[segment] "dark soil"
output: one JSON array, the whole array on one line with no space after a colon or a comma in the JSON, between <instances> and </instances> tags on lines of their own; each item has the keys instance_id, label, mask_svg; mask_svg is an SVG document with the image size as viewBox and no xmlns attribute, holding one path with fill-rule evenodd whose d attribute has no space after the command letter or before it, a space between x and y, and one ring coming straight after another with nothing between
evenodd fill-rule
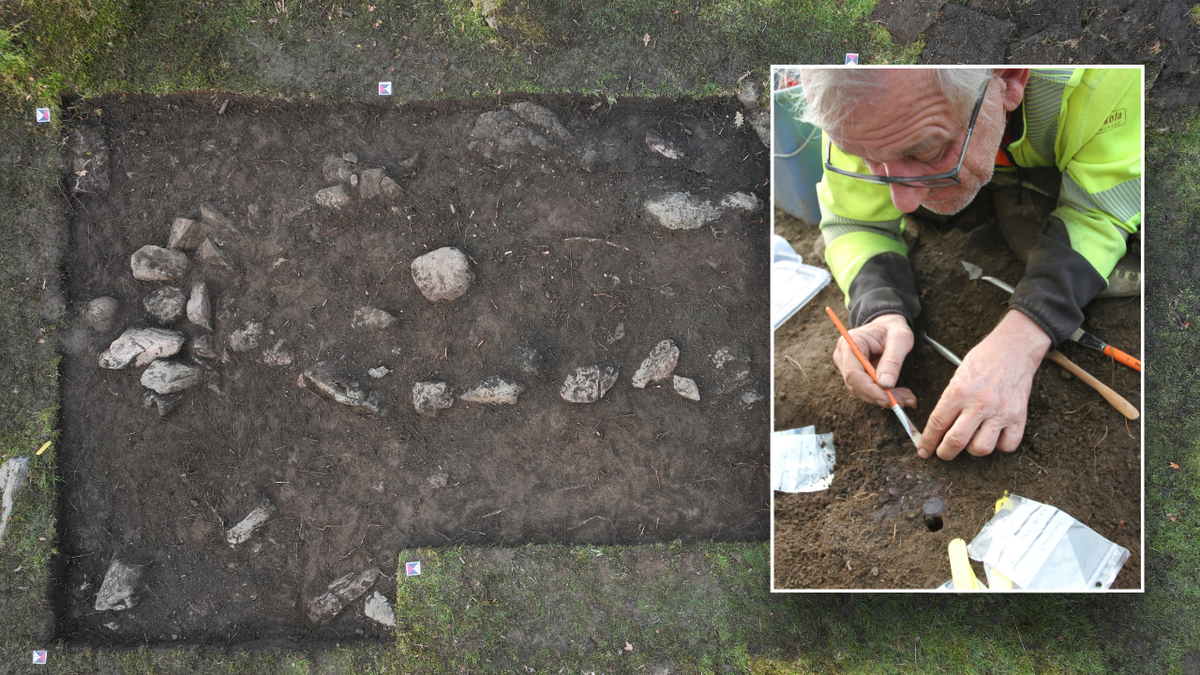
<instances>
[{"instance_id":1,"label":"dark soil","mask_svg":"<svg viewBox=\"0 0 1200 675\"><path fill-rule=\"evenodd\" d=\"M633 544L676 540L763 540L767 534L767 339L751 326L767 326L766 214L732 215L695 231L662 231L642 209L644 199L676 188L717 201L732 190L766 195L767 151L751 130L734 126L736 103L543 99L572 135L550 151L488 159L466 147L475 118L506 103L480 101L405 106L283 102L234 98L218 116L222 98L196 97L110 97L77 105L75 125L100 126L111 150L108 194L76 194L67 267L71 311L96 296L111 295L122 303L112 331L101 336L73 327L63 365L60 635L70 643L105 644L339 640L388 632L362 615L360 600L326 625L314 626L304 617L305 604L341 575L377 566L385 572L374 587L393 598L397 552L403 548L560 542ZM192 261L184 289L203 277L214 296L216 359L190 358L206 367L206 385L185 391L181 407L164 419L144 407L139 368L101 370L95 356L128 327L154 326L141 301L161 284L134 281L128 258L144 244L165 245L174 217L195 216L202 201L216 204L241 230L225 247L233 272ZM386 167L405 194L392 202L356 200L339 212L313 204L327 154L357 153L360 167ZM526 386L516 406L456 404L433 419L417 416L410 401L414 381L445 380L459 393L494 374ZM457 301L432 304L418 292L408 269L411 259L445 245L467 252L477 282ZM385 396L391 414L368 417L297 385L299 374L320 360ZM682 350L675 373L696 380L702 401L686 401L666 386L632 389L628 379L658 341L669 338ZM140 603L124 612L94 612L96 592L113 558L147 565ZM558 391L571 369L596 363L620 366L619 382L597 404L567 404ZM266 499L278 511L244 544L230 547L224 533ZM271 331L257 351L237 354L225 348L230 332L252 319ZM400 319L384 330L350 329L354 310L369 303ZM688 155L673 161L647 149L646 132L653 129ZM261 353L283 338L296 357L289 366L266 366ZM581 168L575 148L603 147L600 161ZM717 369L711 356L724 348L737 359ZM394 372L375 381L365 371L380 364ZM750 371L743 380L729 378L732 363ZM173 327L192 335L204 332L182 321ZM609 342L621 323L626 337Z\"/></svg>"},{"instance_id":2,"label":"dark soil","mask_svg":"<svg viewBox=\"0 0 1200 675\"><path fill-rule=\"evenodd\" d=\"M932 589L951 579L946 547L954 537L970 541L992 514L994 504L1004 491L1054 505L1132 553L1112 588L1141 589L1141 420L1129 422L1089 387L1048 361L1035 375L1024 439L1017 451L973 458L963 453L953 461L921 460L892 413L863 402L849 394L830 357L839 334L823 311L829 305L846 317L842 292L832 283L775 333L775 430L815 425L819 433L833 432L837 461L832 487L819 493L774 493L774 587L780 589ZM962 358L1006 313L1006 293L984 281L969 281L958 261L966 260L982 267L985 274L1016 284L1025 268L1006 245L985 208L966 211L956 219L962 229L920 221L919 237L910 237L910 255L923 307L915 325ZM909 416L922 429L956 368L921 340L905 361L899 385L911 388L920 402ZM1087 331L1139 358L1141 351L1141 301L1137 298L1096 300L1085 308ZM1141 409L1141 374L1071 341L1058 348L1069 358ZM790 241L807 263L825 267L819 231L777 211L776 231ZM945 502L944 528L932 533L921 518L921 504L934 495Z\"/></svg>"}]
</instances>

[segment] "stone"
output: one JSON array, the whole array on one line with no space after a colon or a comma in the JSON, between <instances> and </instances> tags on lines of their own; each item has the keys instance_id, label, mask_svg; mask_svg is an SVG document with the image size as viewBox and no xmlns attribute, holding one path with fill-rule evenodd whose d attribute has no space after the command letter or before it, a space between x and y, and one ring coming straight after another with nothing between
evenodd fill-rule
<instances>
[{"instance_id":1,"label":"stone","mask_svg":"<svg viewBox=\"0 0 1200 675\"><path fill-rule=\"evenodd\" d=\"M395 317L388 312L368 306L357 309L351 322L351 327L355 329L380 329L387 328L395 322Z\"/></svg>"},{"instance_id":2,"label":"stone","mask_svg":"<svg viewBox=\"0 0 1200 675\"><path fill-rule=\"evenodd\" d=\"M93 330L99 333L106 333L112 329L114 320L119 307L119 301L106 295L89 301L81 311L81 316L84 323Z\"/></svg>"},{"instance_id":3,"label":"stone","mask_svg":"<svg viewBox=\"0 0 1200 675\"><path fill-rule=\"evenodd\" d=\"M252 351L259 348L259 341L265 332L263 324L259 322L252 321L248 321L230 335L229 342L230 348L235 352L242 353Z\"/></svg>"},{"instance_id":4,"label":"stone","mask_svg":"<svg viewBox=\"0 0 1200 675\"><path fill-rule=\"evenodd\" d=\"M680 352L678 346L668 339L660 342L652 350L648 358L644 360L632 377L632 386L636 388L644 388L648 383L662 381L671 376L677 364Z\"/></svg>"},{"instance_id":5,"label":"stone","mask_svg":"<svg viewBox=\"0 0 1200 675\"><path fill-rule=\"evenodd\" d=\"M570 134L550 109L527 101L517 102L507 107L525 121L539 127L563 140L570 139Z\"/></svg>"},{"instance_id":6,"label":"stone","mask_svg":"<svg viewBox=\"0 0 1200 675\"><path fill-rule=\"evenodd\" d=\"M354 172L354 165L347 161L342 157L334 155L327 155L323 161L322 174L326 181L343 183L348 182L350 177Z\"/></svg>"},{"instance_id":7,"label":"stone","mask_svg":"<svg viewBox=\"0 0 1200 675\"><path fill-rule=\"evenodd\" d=\"M202 281L194 283L186 307L187 318L193 324L206 330L212 330L212 324L211 303L206 283Z\"/></svg>"},{"instance_id":8,"label":"stone","mask_svg":"<svg viewBox=\"0 0 1200 675\"><path fill-rule=\"evenodd\" d=\"M474 279L474 274L470 269L466 255L462 251L451 247L443 247L412 260L411 269L414 282L422 294L429 300L434 302L452 300L456 299L466 293Z\"/></svg>"},{"instance_id":9,"label":"stone","mask_svg":"<svg viewBox=\"0 0 1200 675\"><path fill-rule=\"evenodd\" d=\"M692 379L676 375L673 378L673 387L675 392L681 396L690 400L696 401L700 401L700 395L697 384Z\"/></svg>"},{"instance_id":10,"label":"stone","mask_svg":"<svg viewBox=\"0 0 1200 675\"><path fill-rule=\"evenodd\" d=\"M644 208L649 214L657 219L662 227L673 230L690 230L699 228L708 223L719 219L723 214L723 210L714 206L708 201L703 201L686 192L672 192L645 201Z\"/></svg>"},{"instance_id":11,"label":"stone","mask_svg":"<svg viewBox=\"0 0 1200 675\"><path fill-rule=\"evenodd\" d=\"M378 392L365 390L357 381L335 376L325 362L320 362L303 373L304 380L312 383L318 390L327 395L337 402L381 417L387 414L381 397Z\"/></svg>"},{"instance_id":12,"label":"stone","mask_svg":"<svg viewBox=\"0 0 1200 675\"><path fill-rule=\"evenodd\" d=\"M359 160L356 154L352 152L342 154L342 160L351 164L358 164Z\"/></svg>"},{"instance_id":13,"label":"stone","mask_svg":"<svg viewBox=\"0 0 1200 675\"><path fill-rule=\"evenodd\" d=\"M207 234L207 230L203 224L191 219L179 217L173 220L167 248L179 250L195 250L203 241Z\"/></svg>"},{"instance_id":14,"label":"stone","mask_svg":"<svg viewBox=\"0 0 1200 675\"><path fill-rule=\"evenodd\" d=\"M387 627L396 628L396 620L393 608L391 604L385 596L376 590L364 603L364 615L368 618Z\"/></svg>"},{"instance_id":15,"label":"stone","mask_svg":"<svg viewBox=\"0 0 1200 675\"><path fill-rule=\"evenodd\" d=\"M625 337L625 327L623 322L619 322L615 328L611 331L605 331L607 334L604 340L610 345L614 344Z\"/></svg>"},{"instance_id":16,"label":"stone","mask_svg":"<svg viewBox=\"0 0 1200 675\"><path fill-rule=\"evenodd\" d=\"M319 190L315 195L315 199L318 204L330 208L339 209L348 205L351 203L351 197L345 186L340 184Z\"/></svg>"},{"instance_id":17,"label":"stone","mask_svg":"<svg viewBox=\"0 0 1200 675\"><path fill-rule=\"evenodd\" d=\"M592 403L597 401L616 383L619 371L617 367L609 365L603 366L594 365L577 368L566 377L559 393L565 401L576 403Z\"/></svg>"},{"instance_id":18,"label":"stone","mask_svg":"<svg viewBox=\"0 0 1200 675\"><path fill-rule=\"evenodd\" d=\"M156 408L160 418L166 417L177 408L182 399L182 395L160 395L153 391L146 391L143 401L143 407L146 409Z\"/></svg>"},{"instance_id":19,"label":"stone","mask_svg":"<svg viewBox=\"0 0 1200 675\"><path fill-rule=\"evenodd\" d=\"M263 363L270 366L282 366L289 365L294 361L294 356L290 349L286 340L280 339L269 349L263 351Z\"/></svg>"},{"instance_id":20,"label":"stone","mask_svg":"<svg viewBox=\"0 0 1200 675\"><path fill-rule=\"evenodd\" d=\"M161 360L156 360L142 373L141 384L159 394L173 394L187 389L200 383L204 372L201 368L180 363Z\"/></svg>"},{"instance_id":21,"label":"stone","mask_svg":"<svg viewBox=\"0 0 1200 675\"><path fill-rule=\"evenodd\" d=\"M30 458L26 456L9 458L0 468L0 545L2 545L16 497L25 486Z\"/></svg>"},{"instance_id":22,"label":"stone","mask_svg":"<svg viewBox=\"0 0 1200 675\"><path fill-rule=\"evenodd\" d=\"M534 130L525 125L522 117L509 109L485 112L477 118L469 134L472 140L468 144L468 148L490 159L511 164L516 154L541 155L546 154L555 148L555 142L545 133Z\"/></svg>"},{"instance_id":23,"label":"stone","mask_svg":"<svg viewBox=\"0 0 1200 675\"><path fill-rule=\"evenodd\" d=\"M765 109L759 109L746 112L746 116L752 129L754 130L757 136L764 147L770 147L771 139L770 122L771 114L769 110Z\"/></svg>"},{"instance_id":24,"label":"stone","mask_svg":"<svg viewBox=\"0 0 1200 675\"><path fill-rule=\"evenodd\" d=\"M761 211L763 207L763 200L753 193L739 192L734 192L725 196L720 203L722 207L739 211L749 214L757 213Z\"/></svg>"},{"instance_id":25,"label":"stone","mask_svg":"<svg viewBox=\"0 0 1200 675\"><path fill-rule=\"evenodd\" d=\"M128 564L114 558L107 571L95 601L94 607L96 611L121 611L129 609L135 606L138 600L136 593L144 568L140 565Z\"/></svg>"},{"instance_id":26,"label":"stone","mask_svg":"<svg viewBox=\"0 0 1200 675\"><path fill-rule=\"evenodd\" d=\"M413 385L412 394L413 406L417 413L426 417L436 417L439 410L449 409L453 405L454 399L450 385L445 382L418 382Z\"/></svg>"},{"instance_id":27,"label":"stone","mask_svg":"<svg viewBox=\"0 0 1200 675\"><path fill-rule=\"evenodd\" d=\"M143 300L143 305L148 313L161 323L167 324L175 322L182 316L187 299L180 288L167 286L157 289Z\"/></svg>"},{"instance_id":28,"label":"stone","mask_svg":"<svg viewBox=\"0 0 1200 675\"><path fill-rule=\"evenodd\" d=\"M75 192L106 194L110 188L109 167L110 155L108 145L105 139L102 126L79 126L73 132L71 138L72 153L71 176L73 183L71 190Z\"/></svg>"},{"instance_id":29,"label":"stone","mask_svg":"<svg viewBox=\"0 0 1200 675\"><path fill-rule=\"evenodd\" d=\"M166 282L179 280L186 274L189 264L186 254L176 250L150 245L146 245L136 251L131 257L131 267L134 278L140 281L153 281Z\"/></svg>"},{"instance_id":30,"label":"stone","mask_svg":"<svg viewBox=\"0 0 1200 675\"><path fill-rule=\"evenodd\" d=\"M744 353L741 349L729 346L722 346L708 356L715 372L715 385L718 394L725 394L733 391L749 383L750 369L750 357Z\"/></svg>"},{"instance_id":31,"label":"stone","mask_svg":"<svg viewBox=\"0 0 1200 675\"><path fill-rule=\"evenodd\" d=\"M254 531L269 521L270 517L276 512L276 507L267 501L253 510L242 520L226 532L226 541L233 547L248 540Z\"/></svg>"},{"instance_id":32,"label":"stone","mask_svg":"<svg viewBox=\"0 0 1200 675\"><path fill-rule=\"evenodd\" d=\"M524 391L524 387L518 383L507 380L499 376L491 376L485 379L472 389L462 394L459 398L463 401L470 403L515 405L520 394Z\"/></svg>"},{"instance_id":33,"label":"stone","mask_svg":"<svg viewBox=\"0 0 1200 675\"><path fill-rule=\"evenodd\" d=\"M201 219L206 226L206 235L222 240L238 235L238 230L233 221L214 205L210 203L201 203L200 208Z\"/></svg>"},{"instance_id":34,"label":"stone","mask_svg":"<svg viewBox=\"0 0 1200 675\"><path fill-rule=\"evenodd\" d=\"M206 238L197 249L197 258L203 263L228 270L233 270L233 266L227 256L215 243L211 238Z\"/></svg>"},{"instance_id":35,"label":"stone","mask_svg":"<svg viewBox=\"0 0 1200 675\"><path fill-rule=\"evenodd\" d=\"M159 358L171 356L179 352L185 342L185 336L177 331L150 328L128 329L99 356L99 366L108 369L121 369L133 362L137 366L145 365Z\"/></svg>"},{"instance_id":36,"label":"stone","mask_svg":"<svg viewBox=\"0 0 1200 675\"><path fill-rule=\"evenodd\" d=\"M312 599L307 605L307 616L312 623L318 625L326 623L343 610L345 606L365 593L370 589L381 572L379 568L371 568L359 573L350 573L332 582L325 593Z\"/></svg>"},{"instance_id":37,"label":"stone","mask_svg":"<svg viewBox=\"0 0 1200 675\"><path fill-rule=\"evenodd\" d=\"M395 200L403 196L403 192L399 184L395 182L392 178L385 176L380 180L380 190L383 195L389 199Z\"/></svg>"},{"instance_id":38,"label":"stone","mask_svg":"<svg viewBox=\"0 0 1200 675\"><path fill-rule=\"evenodd\" d=\"M645 135L645 142L651 151L661 155L672 160L680 160L685 158L685 154L672 143L655 130L651 129Z\"/></svg>"},{"instance_id":39,"label":"stone","mask_svg":"<svg viewBox=\"0 0 1200 675\"><path fill-rule=\"evenodd\" d=\"M357 174L352 174L350 178L350 183L351 187L357 187L359 183L359 178Z\"/></svg>"},{"instance_id":40,"label":"stone","mask_svg":"<svg viewBox=\"0 0 1200 675\"><path fill-rule=\"evenodd\" d=\"M372 199L382 194L381 185L381 181L387 177L385 169L380 168L362 170L358 187L359 189L359 196L364 199Z\"/></svg>"},{"instance_id":41,"label":"stone","mask_svg":"<svg viewBox=\"0 0 1200 675\"><path fill-rule=\"evenodd\" d=\"M998 63L1003 63L1008 46L1016 32L1016 25L1009 21L995 18L949 1L943 7L939 17L926 33L925 47L917 62L921 64Z\"/></svg>"},{"instance_id":42,"label":"stone","mask_svg":"<svg viewBox=\"0 0 1200 675\"><path fill-rule=\"evenodd\" d=\"M190 350L192 355L200 358L213 359L217 357L212 338L210 335L198 335L191 340Z\"/></svg>"},{"instance_id":43,"label":"stone","mask_svg":"<svg viewBox=\"0 0 1200 675\"><path fill-rule=\"evenodd\" d=\"M871 12L870 19L883 24L889 32L894 42L898 44L906 44L916 41L934 23L947 0L887 0L878 4Z\"/></svg>"},{"instance_id":44,"label":"stone","mask_svg":"<svg viewBox=\"0 0 1200 675\"><path fill-rule=\"evenodd\" d=\"M380 379L391 373L393 371L385 366L377 366L379 367L372 368L368 370L368 375L374 379Z\"/></svg>"}]
</instances>

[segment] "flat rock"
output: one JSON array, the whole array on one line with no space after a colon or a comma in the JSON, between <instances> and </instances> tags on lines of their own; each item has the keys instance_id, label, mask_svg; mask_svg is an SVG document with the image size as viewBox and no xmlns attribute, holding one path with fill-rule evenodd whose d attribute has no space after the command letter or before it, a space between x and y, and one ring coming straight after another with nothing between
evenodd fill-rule
<instances>
[{"instance_id":1,"label":"flat rock","mask_svg":"<svg viewBox=\"0 0 1200 675\"><path fill-rule=\"evenodd\" d=\"M499 376L491 376L485 379L472 389L462 394L459 398L465 402L487 404L502 404L515 405L520 394L524 391L524 387L516 382L507 380Z\"/></svg>"},{"instance_id":2,"label":"flat rock","mask_svg":"<svg viewBox=\"0 0 1200 675\"><path fill-rule=\"evenodd\" d=\"M474 274L470 269L466 255L460 250L450 247L443 247L412 260L411 269L414 282L422 294L432 302L454 300L466 293L474 279Z\"/></svg>"},{"instance_id":3,"label":"flat rock","mask_svg":"<svg viewBox=\"0 0 1200 675\"><path fill-rule=\"evenodd\" d=\"M159 358L167 357L178 353L185 341L185 336L177 331L150 328L128 329L99 356L99 367L110 369L118 369L123 368L132 362L137 366L145 365Z\"/></svg>"},{"instance_id":4,"label":"flat rock","mask_svg":"<svg viewBox=\"0 0 1200 675\"><path fill-rule=\"evenodd\" d=\"M598 401L617 381L619 371L617 367L609 365L603 366L594 365L576 368L572 373L568 374L560 390L560 394L565 401L576 403L592 403Z\"/></svg>"},{"instance_id":5,"label":"flat rock","mask_svg":"<svg viewBox=\"0 0 1200 675\"><path fill-rule=\"evenodd\" d=\"M94 605L95 611L120 611L132 608L136 605L138 600L136 595L144 567L139 565L127 564L114 558L107 571Z\"/></svg>"},{"instance_id":6,"label":"flat rock","mask_svg":"<svg viewBox=\"0 0 1200 675\"><path fill-rule=\"evenodd\" d=\"M763 200L753 193L739 192L728 193L721 201L721 206L725 208L749 214L757 213L761 211L763 207Z\"/></svg>"},{"instance_id":7,"label":"flat rock","mask_svg":"<svg viewBox=\"0 0 1200 675\"><path fill-rule=\"evenodd\" d=\"M350 176L354 174L357 162L352 163L344 159L344 157L335 155L327 155L323 161L322 174L325 181L343 183L350 181Z\"/></svg>"},{"instance_id":8,"label":"flat rock","mask_svg":"<svg viewBox=\"0 0 1200 675\"><path fill-rule=\"evenodd\" d=\"M212 330L211 304L207 286L204 281L194 283L186 307L187 318L193 324L206 330Z\"/></svg>"},{"instance_id":9,"label":"flat rock","mask_svg":"<svg viewBox=\"0 0 1200 675\"><path fill-rule=\"evenodd\" d=\"M650 150L667 158L673 160L680 160L685 158L685 153L677 148L675 144L663 137L660 133L652 129L647 131L644 140Z\"/></svg>"},{"instance_id":10,"label":"flat rock","mask_svg":"<svg viewBox=\"0 0 1200 675\"><path fill-rule=\"evenodd\" d=\"M652 216L656 218L662 227L673 230L690 230L699 228L710 222L718 220L723 214L723 209L713 206L710 201L698 199L687 192L673 192L649 199L644 204L645 210Z\"/></svg>"},{"instance_id":11,"label":"flat rock","mask_svg":"<svg viewBox=\"0 0 1200 675\"><path fill-rule=\"evenodd\" d=\"M161 323L168 324L175 322L182 316L187 299L180 288L166 286L155 290L143 300L143 305L147 312Z\"/></svg>"},{"instance_id":12,"label":"flat rock","mask_svg":"<svg viewBox=\"0 0 1200 675\"><path fill-rule=\"evenodd\" d=\"M160 394L173 394L187 389L200 383L204 372L201 368L180 363L160 360L156 360L144 371L141 377L141 385Z\"/></svg>"},{"instance_id":13,"label":"flat rock","mask_svg":"<svg viewBox=\"0 0 1200 675\"><path fill-rule=\"evenodd\" d=\"M348 378L334 376L325 362L320 362L308 370L303 375L304 380L312 383L314 387L337 402L379 416L386 416L386 412L379 392L366 390L358 382Z\"/></svg>"},{"instance_id":14,"label":"flat rock","mask_svg":"<svg viewBox=\"0 0 1200 675\"><path fill-rule=\"evenodd\" d=\"M0 468L0 545L2 545L16 497L25 485L28 471L29 457L23 456L8 459Z\"/></svg>"},{"instance_id":15,"label":"flat rock","mask_svg":"<svg viewBox=\"0 0 1200 675\"><path fill-rule=\"evenodd\" d=\"M384 595L377 591L364 601L364 615L368 618L390 628L396 628L396 619L392 605Z\"/></svg>"},{"instance_id":16,"label":"flat rock","mask_svg":"<svg viewBox=\"0 0 1200 675\"><path fill-rule=\"evenodd\" d=\"M557 117L550 109L527 101L510 104L507 108L517 114L521 119L546 131L562 140L570 139L570 134Z\"/></svg>"},{"instance_id":17,"label":"flat rock","mask_svg":"<svg viewBox=\"0 0 1200 675\"><path fill-rule=\"evenodd\" d=\"M282 338L276 342L274 346L268 349L263 351L263 364L271 366L283 366L290 365L294 360L294 356L287 341Z\"/></svg>"},{"instance_id":18,"label":"flat rock","mask_svg":"<svg viewBox=\"0 0 1200 675\"><path fill-rule=\"evenodd\" d=\"M186 254L176 250L150 245L138 249L131 257L131 267L134 278L141 281L155 281L166 282L179 280L186 274L189 264Z\"/></svg>"},{"instance_id":19,"label":"flat rock","mask_svg":"<svg viewBox=\"0 0 1200 675\"><path fill-rule=\"evenodd\" d=\"M356 310L351 322L351 327L355 329L380 329L387 328L395 322L395 317L386 311L368 306L364 306Z\"/></svg>"},{"instance_id":20,"label":"flat rock","mask_svg":"<svg viewBox=\"0 0 1200 675\"><path fill-rule=\"evenodd\" d=\"M259 506L252 511L242 520L226 532L226 539L231 547L235 546L248 540L254 531L267 522L276 511L276 507L268 502Z\"/></svg>"},{"instance_id":21,"label":"flat rock","mask_svg":"<svg viewBox=\"0 0 1200 675\"><path fill-rule=\"evenodd\" d=\"M205 224L207 236L215 238L222 242L238 234L238 230L234 222L216 206L210 203L201 203L200 208L201 221Z\"/></svg>"},{"instance_id":22,"label":"flat rock","mask_svg":"<svg viewBox=\"0 0 1200 675\"><path fill-rule=\"evenodd\" d=\"M195 250L207 236L207 230L202 223L191 219L181 217L175 219L172 223L170 235L168 241L167 248L179 250Z\"/></svg>"},{"instance_id":23,"label":"flat rock","mask_svg":"<svg viewBox=\"0 0 1200 675\"><path fill-rule=\"evenodd\" d=\"M343 610L345 606L365 593L370 589L381 572L379 568L371 568L359 573L350 573L332 582L325 593L312 599L307 606L307 616L312 623L320 625L327 622Z\"/></svg>"},{"instance_id":24,"label":"flat rock","mask_svg":"<svg viewBox=\"0 0 1200 675\"><path fill-rule=\"evenodd\" d=\"M318 204L330 208L339 209L351 204L351 197L345 186L341 184L320 189L316 194L314 198Z\"/></svg>"},{"instance_id":25,"label":"flat rock","mask_svg":"<svg viewBox=\"0 0 1200 675\"><path fill-rule=\"evenodd\" d=\"M894 41L899 44L906 44L916 41L934 23L947 0L884 0L878 4L870 14L870 19L881 23L886 27Z\"/></svg>"},{"instance_id":26,"label":"flat rock","mask_svg":"<svg viewBox=\"0 0 1200 675\"><path fill-rule=\"evenodd\" d=\"M255 350L259 348L259 342L265 332L263 324L255 321L248 321L230 335L229 340L229 346L234 352L243 353Z\"/></svg>"},{"instance_id":27,"label":"flat rock","mask_svg":"<svg viewBox=\"0 0 1200 675\"><path fill-rule=\"evenodd\" d=\"M359 196L364 199L372 199L382 194L380 183L386 176L386 170L382 168L365 169L360 173L359 190Z\"/></svg>"},{"instance_id":28,"label":"flat rock","mask_svg":"<svg viewBox=\"0 0 1200 675\"><path fill-rule=\"evenodd\" d=\"M110 188L109 165L110 155L108 145L101 126L80 126L72 132L71 140L72 162L71 166L72 192L106 194Z\"/></svg>"},{"instance_id":29,"label":"flat rock","mask_svg":"<svg viewBox=\"0 0 1200 675\"><path fill-rule=\"evenodd\" d=\"M1002 63L1008 47L1016 31L1016 25L1009 21L995 18L951 2L944 5L940 16L929 29L926 34L925 48L917 61L921 64Z\"/></svg>"},{"instance_id":30,"label":"flat rock","mask_svg":"<svg viewBox=\"0 0 1200 675\"><path fill-rule=\"evenodd\" d=\"M509 109L485 112L477 118L469 134L472 140L468 144L468 148L490 159L512 163L513 155L527 154L538 155L545 154L555 148L555 143L546 132L532 129L526 124L522 116Z\"/></svg>"},{"instance_id":31,"label":"flat rock","mask_svg":"<svg viewBox=\"0 0 1200 675\"><path fill-rule=\"evenodd\" d=\"M700 395L697 384L692 379L675 375L673 378L673 387L675 392L681 396L690 400L696 401L700 401Z\"/></svg>"},{"instance_id":32,"label":"flat rock","mask_svg":"<svg viewBox=\"0 0 1200 675\"><path fill-rule=\"evenodd\" d=\"M81 317L84 323L93 330L99 333L106 333L111 330L119 307L119 302L114 298L107 296L102 296L89 301L81 311Z\"/></svg>"},{"instance_id":33,"label":"flat rock","mask_svg":"<svg viewBox=\"0 0 1200 675\"><path fill-rule=\"evenodd\" d=\"M652 350L648 358L644 360L632 378L632 385L636 388L644 388L648 383L662 381L671 376L677 364L680 352L678 346L668 339L660 342Z\"/></svg>"},{"instance_id":34,"label":"flat rock","mask_svg":"<svg viewBox=\"0 0 1200 675\"><path fill-rule=\"evenodd\" d=\"M215 359L217 355L211 335L198 335L193 338L190 345L190 350L191 354L197 357L208 359Z\"/></svg>"},{"instance_id":35,"label":"flat rock","mask_svg":"<svg viewBox=\"0 0 1200 675\"><path fill-rule=\"evenodd\" d=\"M205 238L197 249L197 257L202 263L232 271L233 266L228 257L211 238Z\"/></svg>"},{"instance_id":36,"label":"flat rock","mask_svg":"<svg viewBox=\"0 0 1200 675\"><path fill-rule=\"evenodd\" d=\"M413 385L412 394L413 406L417 413L426 417L432 417L437 416L439 410L449 409L453 405L454 399L450 385L445 382L418 382Z\"/></svg>"},{"instance_id":37,"label":"flat rock","mask_svg":"<svg viewBox=\"0 0 1200 675\"><path fill-rule=\"evenodd\" d=\"M177 394L161 395L153 391L147 391L143 400L143 407L146 409L156 408L160 418L166 417L177 408L182 400L182 396Z\"/></svg>"},{"instance_id":38,"label":"flat rock","mask_svg":"<svg viewBox=\"0 0 1200 675\"><path fill-rule=\"evenodd\" d=\"M741 348L729 346L722 346L709 356L710 362L714 370L717 394L725 394L731 392L747 384L750 376L750 358Z\"/></svg>"},{"instance_id":39,"label":"flat rock","mask_svg":"<svg viewBox=\"0 0 1200 675\"><path fill-rule=\"evenodd\" d=\"M368 370L368 375L373 379L380 379L391 373L393 371L385 366L377 366L379 367L372 368Z\"/></svg>"},{"instance_id":40,"label":"flat rock","mask_svg":"<svg viewBox=\"0 0 1200 675\"><path fill-rule=\"evenodd\" d=\"M403 196L403 192L399 184L387 175L380 180L380 190L384 197L394 200Z\"/></svg>"}]
</instances>

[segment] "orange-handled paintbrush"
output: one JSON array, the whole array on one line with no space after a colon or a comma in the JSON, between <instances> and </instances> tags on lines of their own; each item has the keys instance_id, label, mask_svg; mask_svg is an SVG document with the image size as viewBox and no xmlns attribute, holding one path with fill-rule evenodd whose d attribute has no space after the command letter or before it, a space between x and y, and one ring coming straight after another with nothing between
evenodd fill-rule
<instances>
[{"instance_id":1,"label":"orange-handled paintbrush","mask_svg":"<svg viewBox=\"0 0 1200 675\"><path fill-rule=\"evenodd\" d=\"M879 384L875 370L866 357L862 354L844 326L831 308L827 306L825 310L856 357L863 366L867 373L878 386ZM890 390L881 386L887 394L891 408L903 425L915 446L919 447L921 434L907 417Z\"/></svg>"}]
</instances>

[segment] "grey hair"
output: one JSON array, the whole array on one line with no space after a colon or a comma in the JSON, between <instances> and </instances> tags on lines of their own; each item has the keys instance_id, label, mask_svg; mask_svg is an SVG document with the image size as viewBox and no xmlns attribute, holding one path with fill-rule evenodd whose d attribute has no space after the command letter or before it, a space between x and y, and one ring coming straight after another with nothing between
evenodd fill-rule
<instances>
[{"instance_id":1,"label":"grey hair","mask_svg":"<svg viewBox=\"0 0 1200 675\"><path fill-rule=\"evenodd\" d=\"M852 114L855 107L881 90L890 75L902 69L888 69L841 67L837 68L800 68L788 70L786 76L803 82L804 97L807 103L800 114L801 120L828 131L838 129ZM942 93L951 103L965 125L968 120L975 101L985 82L993 78L995 71L991 69L965 68L938 68L934 69L920 69L932 73L939 85Z\"/></svg>"}]
</instances>

